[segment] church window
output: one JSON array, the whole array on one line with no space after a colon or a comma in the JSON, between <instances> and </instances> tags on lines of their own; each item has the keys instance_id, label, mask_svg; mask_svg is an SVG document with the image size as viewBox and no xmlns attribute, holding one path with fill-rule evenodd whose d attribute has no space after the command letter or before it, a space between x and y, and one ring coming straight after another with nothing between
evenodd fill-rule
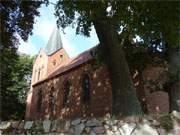
<instances>
[{"instance_id":1,"label":"church window","mask_svg":"<svg viewBox=\"0 0 180 135\"><path fill-rule=\"evenodd\" d=\"M37 96L37 112L40 112L41 111L42 103L42 90L39 90Z\"/></svg>"},{"instance_id":2,"label":"church window","mask_svg":"<svg viewBox=\"0 0 180 135\"><path fill-rule=\"evenodd\" d=\"M63 107L64 107L70 103L70 99L72 90L71 91L72 87L71 84L69 80L68 79L65 83L64 88L64 92L63 103Z\"/></svg>"},{"instance_id":3,"label":"church window","mask_svg":"<svg viewBox=\"0 0 180 135\"><path fill-rule=\"evenodd\" d=\"M40 69L38 72L38 81L40 78Z\"/></svg>"},{"instance_id":4,"label":"church window","mask_svg":"<svg viewBox=\"0 0 180 135\"><path fill-rule=\"evenodd\" d=\"M63 55L60 55L60 59L62 62L63 58Z\"/></svg>"},{"instance_id":5,"label":"church window","mask_svg":"<svg viewBox=\"0 0 180 135\"><path fill-rule=\"evenodd\" d=\"M91 88L90 83L90 78L88 74L85 74L83 77L82 82L83 96L83 98L82 99L84 103L89 104L90 100L90 86Z\"/></svg>"},{"instance_id":6,"label":"church window","mask_svg":"<svg viewBox=\"0 0 180 135\"><path fill-rule=\"evenodd\" d=\"M51 112L54 112L56 108L55 98L54 87L52 87L50 91L49 98L49 107Z\"/></svg>"},{"instance_id":7,"label":"church window","mask_svg":"<svg viewBox=\"0 0 180 135\"><path fill-rule=\"evenodd\" d=\"M56 60L54 60L53 63L54 67L56 64Z\"/></svg>"}]
</instances>

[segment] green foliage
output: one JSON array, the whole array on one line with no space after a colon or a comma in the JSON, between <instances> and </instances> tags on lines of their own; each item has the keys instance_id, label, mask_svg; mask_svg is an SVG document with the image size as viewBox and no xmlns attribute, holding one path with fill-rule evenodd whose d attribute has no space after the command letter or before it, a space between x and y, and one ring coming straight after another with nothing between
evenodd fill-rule
<instances>
[{"instance_id":1,"label":"green foliage","mask_svg":"<svg viewBox=\"0 0 180 135\"><path fill-rule=\"evenodd\" d=\"M160 125L167 131L169 131L173 129L173 121L170 114L167 114L162 116L158 119L160 120Z\"/></svg>"},{"instance_id":2,"label":"green foliage","mask_svg":"<svg viewBox=\"0 0 180 135\"><path fill-rule=\"evenodd\" d=\"M1 48L2 50L6 48L17 48L18 44L18 39L17 35L19 35L22 39L26 41L28 38L29 34L32 34L32 31L35 17L38 16L39 16L39 11L37 10L43 2L37 1L35 2L23 0L13 0L9 1L1 1L0 5L1 17L1 26L2 24L1 31L2 35L1 36L1 44L3 48Z\"/></svg>"},{"instance_id":3,"label":"green foliage","mask_svg":"<svg viewBox=\"0 0 180 135\"><path fill-rule=\"evenodd\" d=\"M91 55L93 58L90 62L91 65L94 70L95 70L101 66L104 62L104 58L100 49L100 46L97 47L92 49L90 53L91 53Z\"/></svg>"},{"instance_id":4,"label":"green foliage","mask_svg":"<svg viewBox=\"0 0 180 135\"><path fill-rule=\"evenodd\" d=\"M33 126L29 129L26 131L31 135L37 135L43 132L43 126L41 122L40 121L36 121L34 125L33 123Z\"/></svg>"},{"instance_id":5,"label":"green foliage","mask_svg":"<svg viewBox=\"0 0 180 135\"><path fill-rule=\"evenodd\" d=\"M180 66L179 68L177 65L176 70L170 71L168 73L168 77L169 77L168 81L169 85L170 85L174 84L178 82L180 78L179 79L180 71Z\"/></svg>"},{"instance_id":6,"label":"green foliage","mask_svg":"<svg viewBox=\"0 0 180 135\"><path fill-rule=\"evenodd\" d=\"M3 108L1 114L2 112L2 118L3 120L12 119L19 119L24 115L26 103L26 98L27 92L30 88L30 79L32 72L32 70L33 58L29 56L25 55L19 55L21 56L16 56L16 60L12 62L10 60L9 63L10 64L12 63L12 65L8 65L9 66L8 68L3 70L5 72L3 73L2 74L2 89L1 93L2 107ZM9 72L6 71L8 70Z\"/></svg>"},{"instance_id":7,"label":"green foliage","mask_svg":"<svg viewBox=\"0 0 180 135\"><path fill-rule=\"evenodd\" d=\"M165 84L163 86L165 90L170 91L168 90L172 88L171 87L175 84L178 83L178 82L180 78L179 79L180 71L180 67L176 66L178 67L172 67L176 69L172 70L168 69L167 74L167 80Z\"/></svg>"},{"instance_id":8,"label":"green foliage","mask_svg":"<svg viewBox=\"0 0 180 135\"><path fill-rule=\"evenodd\" d=\"M14 68L12 75L12 80L14 85L13 85L7 89L15 92L18 94L17 97L19 101L20 102L24 104L26 103L26 98L27 92L30 88L31 76L32 72L32 68L34 57L31 57L27 55L20 55L20 56Z\"/></svg>"},{"instance_id":9,"label":"green foliage","mask_svg":"<svg viewBox=\"0 0 180 135\"><path fill-rule=\"evenodd\" d=\"M27 129L27 133L31 135L37 135L38 134L38 130L34 127L31 127L28 131Z\"/></svg>"},{"instance_id":10,"label":"green foliage","mask_svg":"<svg viewBox=\"0 0 180 135\"><path fill-rule=\"evenodd\" d=\"M19 43L19 37L20 37L25 41L27 41L29 35L32 34L32 31L35 17L39 16L39 12L38 9L42 3L47 1L48 0L36 1L16 0L6 1L8 0L6 0L0 1L1 26L0 33L1 38L0 43L0 79L1 85L0 83L1 88L0 93L0 115L2 120L12 119L16 119L20 117L24 113L21 113L25 111L25 98L24 94L27 89L28 85L25 78L29 78L24 76L30 73L30 70L25 69L29 66L27 65L23 65L24 62L26 63L26 59L24 58L23 57L24 61L20 59L22 58L18 56L17 51ZM25 68L23 72L21 68ZM23 63L18 63L21 61Z\"/></svg>"},{"instance_id":11,"label":"green foliage","mask_svg":"<svg viewBox=\"0 0 180 135\"><path fill-rule=\"evenodd\" d=\"M122 43L128 37L129 40L132 41L132 39L138 35L143 39L143 44L148 45L153 41L163 41L171 46L179 45L180 40L179 33L180 25L179 14L180 10L179 5L180 7L180 1L151 1L153 2L147 1L120 1L122 0L116 1L109 0L95 1L86 1L78 0L74 1L60 0L59 1L56 6L56 14L55 14L58 18L57 23L60 27L64 28L70 25L76 28L76 33L86 35L84 36L89 36L89 33L94 22L98 20L104 21L109 20L114 21L117 25L117 30L121 38ZM109 6L109 12L106 10Z\"/></svg>"}]
</instances>

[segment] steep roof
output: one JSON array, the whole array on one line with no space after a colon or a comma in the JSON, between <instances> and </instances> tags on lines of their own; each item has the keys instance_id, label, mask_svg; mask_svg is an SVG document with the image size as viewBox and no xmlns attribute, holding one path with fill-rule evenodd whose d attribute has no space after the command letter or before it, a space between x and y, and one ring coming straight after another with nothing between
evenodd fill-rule
<instances>
[{"instance_id":1,"label":"steep roof","mask_svg":"<svg viewBox=\"0 0 180 135\"><path fill-rule=\"evenodd\" d=\"M53 31L47 44L45 48L45 51L48 56L51 55L60 49L64 47L63 46L61 39L60 33L58 28L56 27Z\"/></svg>"},{"instance_id":2,"label":"steep roof","mask_svg":"<svg viewBox=\"0 0 180 135\"><path fill-rule=\"evenodd\" d=\"M95 48L94 47L80 54L76 57L71 59L69 59L66 61L65 61L60 65L52 72L48 74L45 78L39 81L32 85L34 86L40 83L52 78L65 72L78 66L82 64L87 62L92 59L91 51Z\"/></svg>"}]
</instances>

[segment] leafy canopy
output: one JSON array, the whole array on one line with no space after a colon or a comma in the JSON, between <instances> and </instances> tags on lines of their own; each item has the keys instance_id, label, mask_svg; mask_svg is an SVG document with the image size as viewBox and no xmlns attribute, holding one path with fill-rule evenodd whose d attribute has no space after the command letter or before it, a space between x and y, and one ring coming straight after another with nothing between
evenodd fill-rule
<instances>
[{"instance_id":1,"label":"leafy canopy","mask_svg":"<svg viewBox=\"0 0 180 135\"><path fill-rule=\"evenodd\" d=\"M79 0L73 1L62 0L57 3L56 8L56 12L55 14L58 18L57 22L58 26L64 28L70 25L76 28L76 34L82 34L86 36L90 36L90 31L95 20L105 21L109 20L114 21L117 25L117 31L121 38L122 44L125 38L127 38L130 40L138 36L140 36L142 40L141 40L143 44L147 45L153 42L159 43L163 42L169 45L178 46L180 39L179 35L180 25L180 19L179 15L180 11L180 1L124 1L120 0L116 1L108 0L102 0L98 1L94 0L86 1Z\"/></svg>"},{"instance_id":2,"label":"leafy canopy","mask_svg":"<svg viewBox=\"0 0 180 135\"><path fill-rule=\"evenodd\" d=\"M3 84L2 87L3 88L1 92L2 104L1 104L3 109L2 110L2 120L14 119L18 119L22 118L23 115L24 117L26 102L26 95L30 88L30 84L31 80L32 69L34 57L31 57L27 55L21 55L23 54L16 56L16 59L13 59L13 65L8 65L10 66L9 69L10 72L6 73L3 73L2 84ZM8 76L3 76L6 75Z\"/></svg>"},{"instance_id":3,"label":"leafy canopy","mask_svg":"<svg viewBox=\"0 0 180 135\"><path fill-rule=\"evenodd\" d=\"M17 49L19 45L19 37L21 37L25 42L28 38L28 36L32 34L33 25L35 21L35 17L39 16L39 12L38 9L43 2L47 2L47 0L36 1L18 0L12 0L10 1L6 0L2 0L4 1L0 1L0 15L1 19L0 38L0 80L1 84L0 85L0 112L3 120L18 116L22 115L22 111L25 111L24 96L22 94L21 99L19 99L21 94L20 93L27 89L27 83L25 79L24 80L23 76L29 74L30 70L26 70L24 69L25 67L18 64L20 66L16 66L19 60L19 56L17 53ZM26 59L22 65L27 63ZM31 69L31 66L27 67Z\"/></svg>"}]
</instances>

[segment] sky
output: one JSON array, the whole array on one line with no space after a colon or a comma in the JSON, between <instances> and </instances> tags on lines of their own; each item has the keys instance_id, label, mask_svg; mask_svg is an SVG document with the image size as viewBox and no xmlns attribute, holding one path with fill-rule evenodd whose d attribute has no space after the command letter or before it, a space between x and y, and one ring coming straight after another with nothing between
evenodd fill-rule
<instances>
[{"instance_id":1,"label":"sky","mask_svg":"<svg viewBox=\"0 0 180 135\"><path fill-rule=\"evenodd\" d=\"M43 3L39 9L40 13L40 17L36 17L34 26L33 31L33 35L28 37L30 38L28 39L27 43L20 39L20 45L18 51L22 53L28 54L32 56L38 54L40 48L44 48L46 45L50 36L51 35L53 30L56 26L56 19L54 15L54 5L52 4L47 5L49 6L45 6ZM82 52L90 48L91 48L99 43L99 41L98 39L95 31L94 28L92 29L90 37L86 37L81 35L76 35L75 30L70 27L68 27L64 30L65 34L60 30L61 38L63 45L64 48L67 52L70 57L74 57L81 53ZM58 0L49 0L54 3Z\"/></svg>"}]
</instances>

